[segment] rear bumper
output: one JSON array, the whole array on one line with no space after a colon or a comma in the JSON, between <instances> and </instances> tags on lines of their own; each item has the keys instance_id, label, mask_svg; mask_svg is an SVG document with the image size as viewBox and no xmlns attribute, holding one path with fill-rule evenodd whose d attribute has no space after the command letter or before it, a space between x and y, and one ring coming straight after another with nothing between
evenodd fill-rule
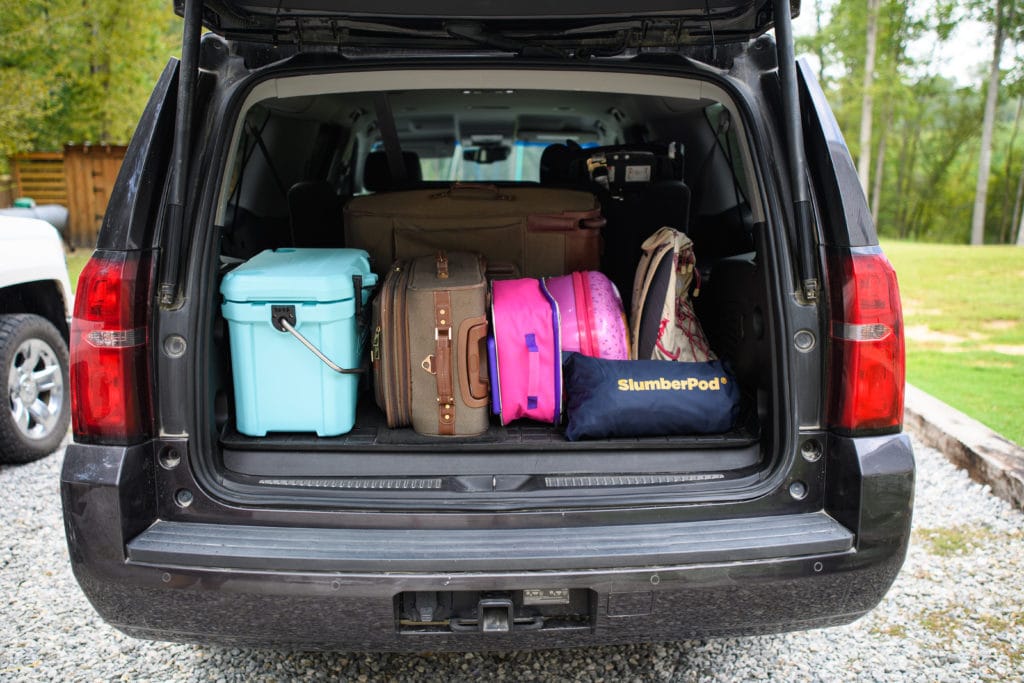
<instances>
[{"instance_id":1,"label":"rear bumper","mask_svg":"<svg viewBox=\"0 0 1024 683\"><path fill-rule=\"evenodd\" d=\"M152 502L153 458L146 448L115 449L74 445L68 449L61 483L69 547L76 578L97 610L108 622L136 637L254 646L391 651L514 649L776 632L850 622L872 608L883 596L901 567L908 541L913 484L913 458L908 439L898 436L844 441L831 447L825 511L773 517L560 529L423 530L313 529L186 523L158 519ZM590 604L585 627L554 627L494 633L401 630L395 601L398 593L462 591L514 594L525 589L566 589L586 590Z\"/></svg>"}]
</instances>

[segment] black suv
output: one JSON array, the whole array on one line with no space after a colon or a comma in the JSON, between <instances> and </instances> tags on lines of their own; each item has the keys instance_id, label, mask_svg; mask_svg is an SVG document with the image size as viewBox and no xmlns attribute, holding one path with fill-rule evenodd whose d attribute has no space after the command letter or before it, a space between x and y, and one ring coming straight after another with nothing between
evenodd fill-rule
<instances>
[{"instance_id":1,"label":"black suv","mask_svg":"<svg viewBox=\"0 0 1024 683\"><path fill-rule=\"evenodd\" d=\"M433 2L427 15L418 3L291 0L177 0L185 22L182 60L169 63L136 130L105 216L97 251L80 278L71 338L74 442L67 450L61 483L67 535L75 576L100 615L136 637L249 645L409 651L541 647L774 632L849 623L877 605L902 566L909 538L915 461L902 427L904 356L901 313L895 274L882 252L846 146L812 71L794 58L790 21L800 5L753 0L602 2ZM606 247L624 234L673 225L693 238L702 282L695 306L714 349L731 364L744 394L741 418L726 434L568 441L557 427L519 421L473 439L430 438L389 427L365 390L352 432L335 438L279 432L256 438L237 432L227 327L221 313L220 280L231 268L266 248L344 246L343 206L352 196L468 180L509 186L578 182L551 174L553 145L563 149L665 150L681 170L669 203L601 196L607 220L602 270L627 274L637 255Z\"/></svg>"}]
</instances>

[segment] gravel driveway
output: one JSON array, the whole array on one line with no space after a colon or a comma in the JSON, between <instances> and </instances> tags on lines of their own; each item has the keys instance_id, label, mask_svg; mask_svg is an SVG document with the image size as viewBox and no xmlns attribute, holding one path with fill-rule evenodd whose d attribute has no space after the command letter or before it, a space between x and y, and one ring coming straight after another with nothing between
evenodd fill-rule
<instances>
[{"instance_id":1,"label":"gravel driveway","mask_svg":"<svg viewBox=\"0 0 1024 683\"><path fill-rule=\"evenodd\" d=\"M125 636L100 621L80 592L69 570L57 487L63 452L31 465L0 468L0 680L290 680L294 679L523 681L542 680L620 681L777 680L917 680L1018 679L1024 671L1024 516L955 469L936 452L915 443L919 470L913 543L903 572L883 603L864 619L845 627L773 636L573 650L490 654L402 656L272 652L143 642Z\"/></svg>"}]
</instances>

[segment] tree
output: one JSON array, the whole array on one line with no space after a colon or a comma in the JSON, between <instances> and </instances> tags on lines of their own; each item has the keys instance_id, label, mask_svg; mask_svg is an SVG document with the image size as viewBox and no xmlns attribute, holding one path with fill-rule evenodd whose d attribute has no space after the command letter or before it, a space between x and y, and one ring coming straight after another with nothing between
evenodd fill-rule
<instances>
[{"instance_id":1,"label":"tree","mask_svg":"<svg viewBox=\"0 0 1024 683\"><path fill-rule=\"evenodd\" d=\"M994 32L993 47L993 56L988 73L985 108L982 123L982 130L970 241L971 245L980 245L984 243L985 219L989 180L991 169L992 143L1000 82L1000 67L1004 46L1008 32L1008 27L1015 23L1015 0L995 0L994 8L984 8L987 13L991 9L991 20Z\"/></svg>"},{"instance_id":2,"label":"tree","mask_svg":"<svg viewBox=\"0 0 1024 683\"><path fill-rule=\"evenodd\" d=\"M867 0L867 18L865 60L863 74L863 84L859 144L858 174L862 187L867 195L870 190L869 186L873 113L873 86L878 36L878 19L880 0Z\"/></svg>"},{"instance_id":3,"label":"tree","mask_svg":"<svg viewBox=\"0 0 1024 683\"><path fill-rule=\"evenodd\" d=\"M914 239L926 238L943 241L962 241L966 240L969 217L970 190L963 186L963 167L973 163L967 152L969 143L977 137L977 121L982 107L977 92L972 88L957 88L950 80L940 77L930 77L913 84L913 114L903 127L909 135L912 158L908 163L904 185L895 204L901 212L901 227L904 236Z\"/></svg>"},{"instance_id":4,"label":"tree","mask_svg":"<svg viewBox=\"0 0 1024 683\"><path fill-rule=\"evenodd\" d=\"M827 59L823 41L817 41L815 45L817 58L819 63L819 72L818 76L820 84L823 88L827 87ZM825 10L823 0L814 0L814 8L816 35L821 35L823 26L823 17Z\"/></svg>"},{"instance_id":5,"label":"tree","mask_svg":"<svg viewBox=\"0 0 1024 683\"><path fill-rule=\"evenodd\" d=\"M879 220L881 204L881 198L885 165L885 160L888 137L888 127L883 127L880 133L878 148L875 158L874 180L872 189L869 195L872 219L873 223L877 225ZM891 102L887 103L883 117L887 121L890 117L892 109Z\"/></svg>"},{"instance_id":6,"label":"tree","mask_svg":"<svg viewBox=\"0 0 1024 683\"><path fill-rule=\"evenodd\" d=\"M817 60L817 77L820 85L825 91L830 88L829 75L831 59L830 51L832 46L829 33L825 30L826 26L825 18L832 3L827 0L813 0L813 12L815 24L815 34L796 36L795 41L795 46L798 53L811 52Z\"/></svg>"},{"instance_id":7,"label":"tree","mask_svg":"<svg viewBox=\"0 0 1024 683\"><path fill-rule=\"evenodd\" d=\"M857 163L859 177L877 223L883 216L895 227L894 211L883 211L882 194L895 192L896 179L903 180L906 176L893 173L891 182L885 183L887 163L897 164L896 154L908 151L895 137L889 138L895 124L904 118L904 104L913 108L908 96L908 73L914 65L906 47L926 29L924 19L911 11L909 4L901 0L837 0L829 5L828 21L820 32L804 44L820 55L828 55L831 74L828 97L840 126L848 132L857 129L860 135L849 137L851 152ZM884 112L878 112L876 102L885 102ZM875 120L884 115L883 125ZM933 5L928 13L936 12Z\"/></svg>"},{"instance_id":8,"label":"tree","mask_svg":"<svg viewBox=\"0 0 1024 683\"><path fill-rule=\"evenodd\" d=\"M50 0L44 3L31 0L8 0L0 17L0 89L4 94L5 106L0 109L0 155L33 149L59 149L65 142L128 142L153 84L170 56L180 48L180 20L173 15L170 3L163 0L141 0L133 4L114 0Z\"/></svg>"},{"instance_id":9,"label":"tree","mask_svg":"<svg viewBox=\"0 0 1024 683\"><path fill-rule=\"evenodd\" d=\"M1016 193L1010 193L1010 185L1013 179L1012 174L1014 158L1015 143L1019 132L1022 115L1024 111L1024 98L1018 96L1012 131L1008 145L1003 173L1001 212L999 234L999 243L1007 243L1011 236L1011 231L1016 224L1015 218L1019 210L1021 196L1024 191L1024 172L1020 177ZM1012 211L1010 207L1011 196L1015 199Z\"/></svg>"},{"instance_id":10,"label":"tree","mask_svg":"<svg viewBox=\"0 0 1024 683\"><path fill-rule=\"evenodd\" d=\"M964 87L938 72L938 56L950 50L952 37L967 13L1002 28L1004 57L1024 33L1019 0L939 0L932 3L877 0L877 15L873 17L876 2L865 0L815 0L816 7L824 6L827 20L818 35L803 39L804 49L813 49L827 70L826 94L841 127L848 133L850 148L870 200L872 214L880 234L955 242L970 241L979 167L978 150L989 89ZM1024 213L1024 106L1017 117L1013 106L1001 106L999 102L1024 97L1024 59L1017 58L1011 71L995 71L996 93L988 142L987 218L982 223L989 241L1015 241L1021 233ZM931 45L931 55L908 50L909 44ZM870 34L875 40L874 69L871 65ZM992 81L992 68L986 69L986 82Z\"/></svg>"}]
</instances>

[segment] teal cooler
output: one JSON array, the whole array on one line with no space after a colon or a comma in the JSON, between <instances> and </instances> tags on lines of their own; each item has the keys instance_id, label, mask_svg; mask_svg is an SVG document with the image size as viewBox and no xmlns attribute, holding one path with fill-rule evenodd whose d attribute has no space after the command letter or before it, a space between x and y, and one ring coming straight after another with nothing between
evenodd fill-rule
<instances>
[{"instance_id":1,"label":"teal cooler","mask_svg":"<svg viewBox=\"0 0 1024 683\"><path fill-rule=\"evenodd\" d=\"M284 316L295 330L334 363L346 369L358 369L362 363L368 328L357 313L355 296L361 297L360 314L378 277L371 272L367 251L352 249L279 249L263 251L225 276L221 285L223 317L228 321L238 431L249 436L265 436L268 431L313 432L320 436L333 436L349 432L354 424L360 374L339 374L320 359L280 323L274 321Z\"/></svg>"}]
</instances>

